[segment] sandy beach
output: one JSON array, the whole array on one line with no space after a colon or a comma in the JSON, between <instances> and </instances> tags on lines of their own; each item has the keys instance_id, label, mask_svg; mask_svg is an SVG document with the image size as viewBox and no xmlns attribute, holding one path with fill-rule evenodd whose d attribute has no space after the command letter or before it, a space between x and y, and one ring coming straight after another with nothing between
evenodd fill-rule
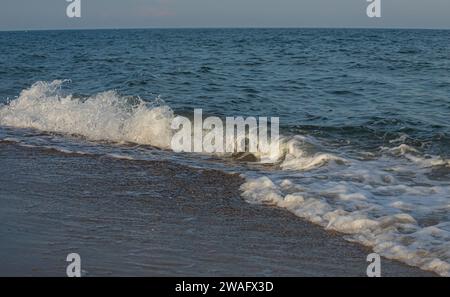
<instances>
[{"instance_id":1,"label":"sandy beach","mask_svg":"<svg viewBox=\"0 0 450 297\"><path fill-rule=\"evenodd\" d=\"M74 252L81 254L83 276L365 276L367 264L365 260L370 250L357 244L347 242L340 235L328 232L285 211L274 207L248 204L240 197L239 186L243 181L238 175L225 174L219 171L195 169L167 162L150 162L122 160L106 157L60 153L54 150L23 147L3 141L0 145L0 157L2 164L0 168L0 192L1 276L23 275L32 276L65 276L67 254ZM433 276L434 274L382 258L382 276Z\"/></svg>"}]
</instances>

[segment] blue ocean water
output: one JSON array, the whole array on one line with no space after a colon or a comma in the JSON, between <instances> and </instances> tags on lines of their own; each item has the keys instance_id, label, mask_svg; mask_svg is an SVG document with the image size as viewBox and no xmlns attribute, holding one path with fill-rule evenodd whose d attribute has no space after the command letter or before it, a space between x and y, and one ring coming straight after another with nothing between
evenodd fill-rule
<instances>
[{"instance_id":1,"label":"blue ocean water","mask_svg":"<svg viewBox=\"0 0 450 297\"><path fill-rule=\"evenodd\" d=\"M202 30L120 30L9 32L0 32L0 100L12 99L35 82L59 79L71 79L70 89L77 94L88 95L114 89L125 95L151 99L158 95L174 109L191 111L195 107L203 108L205 112L220 115L268 115L279 116L284 127L294 131L298 130L327 137L346 139L364 146L376 146L407 133L410 144L425 145L433 152L449 156L450 132L448 121L450 109L450 60L450 32L429 30L271 29L206 29Z\"/></svg>"},{"instance_id":2,"label":"blue ocean water","mask_svg":"<svg viewBox=\"0 0 450 297\"><path fill-rule=\"evenodd\" d=\"M144 158L157 153L150 148L103 144L101 148L83 143L86 139L94 141L127 142L166 148L168 135L166 122L171 114L188 114L201 107L206 115L229 116L264 116L280 118L284 154L277 164L268 169L252 164L237 164L248 181L242 186L243 198L250 202L277 205L326 228L347 234L348 239L367 245L385 256L446 275L450 274L450 76L450 31L440 30L291 29L156 29L152 30L111 30L0 32L0 119L0 137L4 140L43 146L53 145L65 150L104 152L125 158ZM228 168L227 160L214 160L214 167ZM144 107L135 107L139 100L149 103ZM195 165L197 156L188 156L189 162ZM128 109L120 107L122 102L129 104ZM166 151L173 159L182 158ZM64 83L55 80L71 80Z\"/></svg>"}]
</instances>

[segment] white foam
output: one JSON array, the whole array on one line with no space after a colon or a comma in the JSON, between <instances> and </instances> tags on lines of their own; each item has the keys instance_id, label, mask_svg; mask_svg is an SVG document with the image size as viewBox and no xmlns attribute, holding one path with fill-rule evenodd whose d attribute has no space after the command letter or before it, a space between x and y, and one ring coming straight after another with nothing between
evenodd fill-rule
<instances>
[{"instance_id":1,"label":"white foam","mask_svg":"<svg viewBox=\"0 0 450 297\"><path fill-rule=\"evenodd\" d=\"M277 157L282 160L280 167L286 170L299 170L301 171L314 169L331 163L344 164L348 162L348 160L329 153L318 153L311 150L315 147L311 138L296 136L290 139L283 138L280 145L283 154Z\"/></svg>"},{"instance_id":2,"label":"white foam","mask_svg":"<svg viewBox=\"0 0 450 297\"><path fill-rule=\"evenodd\" d=\"M131 156L125 155L124 155L113 153L109 153L111 154L107 154L107 156L115 159L128 160L134 160L136 159Z\"/></svg>"},{"instance_id":3,"label":"white foam","mask_svg":"<svg viewBox=\"0 0 450 297\"><path fill-rule=\"evenodd\" d=\"M400 144L399 146L391 148L383 148L383 150L389 151L389 152L399 156L402 156L422 167L450 166L450 160L446 159L436 156L421 156L418 150L408 145L404 144Z\"/></svg>"},{"instance_id":4,"label":"white foam","mask_svg":"<svg viewBox=\"0 0 450 297\"><path fill-rule=\"evenodd\" d=\"M153 106L141 100L135 104L131 105L126 98L120 96L114 91L103 92L91 97L83 99L76 99L72 95L64 96L59 90L63 81L54 81L50 83L44 82L38 82L28 89L22 91L19 97L8 104L0 107L0 125L22 128L32 128L47 131L69 134L77 134L93 140L102 140L118 142L131 142L156 146L162 148L169 148L172 132L170 125L173 115L172 111L167 105Z\"/></svg>"},{"instance_id":5,"label":"white foam","mask_svg":"<svg viewBox=\"0 0 450 297\"><path fill-rule=\"evenodd\" d=\"M262 203L284 208L298 216L328 229L346 234L345 238L372 247L374 251L388 258L399 260L410 265L435 272L443 276L450 276L450 225L448 211L450 196L450 182L431 180L427 175L435 167L446 163L435 161L444 159L436 157L423 157L418 150L406 145L400 145L392 149L383 149L381 156L364 161L341 157L336 153L320 152L321 146L297 137L285 142L286 158L280 162L280 171L266 171L259 175L246 176L246 181L241 187L242 195L249 203Z\"/></svg>"},{"instance_id":6,"label":"white foam","mask_svg":"<svg viewBox=\"0 0 450 297\"><path fill-rule=\"evenodd\" d=\"M287 209L302 218L306 219L327 229L344 233L350 235L347 239L372 247L375 251L388 258L400 260L410 265L417 266L423 269L433 271L443 276L450 276L450 251L449 247L450 237L450 232L436 227L421 228L412 216L405 213L401 213L377 217L370 217L372 210L381 210L374 204L367 204L365 208L348 212L338 205L334 205L324 198L314 197L308 193L299 193L284 195L280 187L266 176L254 179L249 179L241 188L243 197L250 203L259 203L270 204Z\"/></svg>"}]
</instances>

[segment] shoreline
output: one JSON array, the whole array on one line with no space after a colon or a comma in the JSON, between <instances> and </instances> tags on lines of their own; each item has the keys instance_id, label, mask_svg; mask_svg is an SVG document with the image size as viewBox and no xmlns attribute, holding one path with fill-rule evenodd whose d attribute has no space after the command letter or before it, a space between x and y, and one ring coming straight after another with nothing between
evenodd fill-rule
<instances>
[{"instance_id":1,"label":"shoreline","mask_svg":"<svg viewBox=\"0 0 450 297\"><path fill-rule=\"evenodd\" d=\"M106 157L66 154L47 149L22 147L12 144L0 143L0 156L3 165L0 169L0 232L4 238L0 252L3 263L0 269L0 276L65 276L67 253L80 253L84 276L366 276L366 256L372 252L369 248L344 240L342 235L327 231L282 209L268 206L248 204L240 196L239 186L244 182L241 177L214 170L195 169L165 161L133 161ZM381 276L437 276L432 273L395 261L381 258Z\"/></svg>"}]
</instances>

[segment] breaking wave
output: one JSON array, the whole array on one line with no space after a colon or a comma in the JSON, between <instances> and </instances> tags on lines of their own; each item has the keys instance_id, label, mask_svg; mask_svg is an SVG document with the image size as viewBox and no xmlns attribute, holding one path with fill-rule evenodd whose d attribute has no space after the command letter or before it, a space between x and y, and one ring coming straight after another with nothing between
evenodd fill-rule
<instances>
[{"instance_id":1,"label":"breaking wave","mask_svg":"<svg viewBox=\"0 0 450 297\"><path fill-rule=\"evenodd\" d=\"M382 256L435 272L443 276L450 276L450 182L448 177L439 179L436 175L448 176L450 172L450 164L448 160L435 156L422 156L419 151L406 145L401 145L390 149L382 148L380 156L376 158L360 159L342 157L331 153L313 152L314 145L302 137L296 136L284 144L288 152L280 165L280 170L263 174L244 174L246 181L241 187L242 195L247 202L252 203L272 205L286 209L298 216L325 228L343 233L347 240L357 242L370 247Z\"/></svg>"},{"instance_id":2,"label":"breaking wave","mask_svg":"<svg viewBox=\"0 0 450 297\"><path fill-rule=\"evenodd\" d=\"M21 128L32 128L45 131L79 135L94 140L101 140L117 142L131 142L155 146L161 148L169 148L171 137L170 125L173 117L173 111L167 106L147 103L137 98L120 97L115 91L103 92L88 98L76 98L72 95L63 95L61 91L62 79L48 83L44 82L37 82L28 89L22 91L19 97L8 104L0 108L0 125Z\"/></svg>"},{"instance_id":3,"label":"breaking wave","mask_svg":"<svg viewBox=\"0 0 450 297\"><path fill-rule=\"evenodd\" d=\"M298 216L328 229L344 233L347 239L372 247L374 251L388 258L400 260L408 264L446 276L450 276L450 182L448 178L450 170L450 161L440 157L423 155L417 148L401 143L394 147L380 147L377 155L368 154L369 158L356 158L340 149L329 149L318 140L308 135L282 136L280 153L277 163L272 165L269 170L249 168L243 174L246 181L241 187L243 198L250 203L268 204L287 209ZM81 136L91 140L144 144L169 150L172 136L171 122L175 115L170 107L157 100L151 104L137 98L119 96L115 91L103 92L91 97L83 98L63 94L61 87L64 81L37 82L28 89L22 91L18 98L0 107L0 125L19 128L30 128L46 131ZM109 154L125 159L132 158L126 155Z\"/></svg>"}]
</instances>

